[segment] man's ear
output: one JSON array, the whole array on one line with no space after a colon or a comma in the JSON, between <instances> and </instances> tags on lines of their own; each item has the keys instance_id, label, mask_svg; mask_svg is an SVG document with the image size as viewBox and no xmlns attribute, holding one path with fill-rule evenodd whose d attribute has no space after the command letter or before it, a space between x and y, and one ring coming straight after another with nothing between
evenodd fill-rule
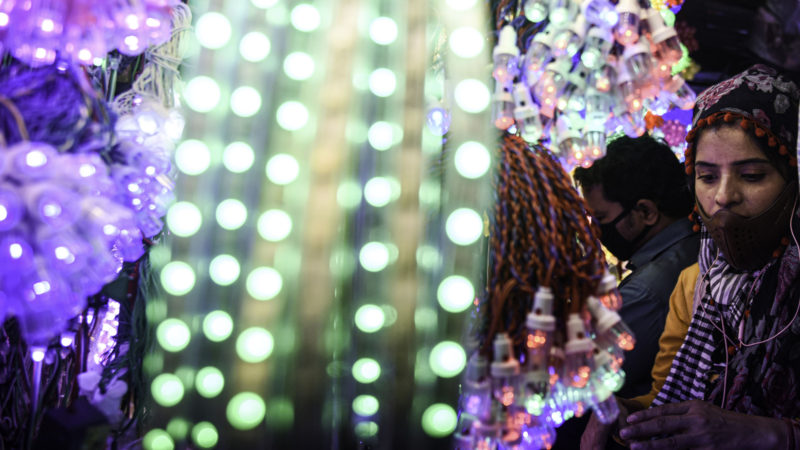
<instances>
[{"instance_id":1,"label":"man's ear","mask_svg":"<svg viewBox=\"0 0 800 450\"><path fill-rule=\"evenodd\" d=\"M645 199L638 200L634 209L639 213L642 218L645 225L653 225L657 223L660 217L660 212L656 204L651 200Z\"/></svg>"}]
</instances>

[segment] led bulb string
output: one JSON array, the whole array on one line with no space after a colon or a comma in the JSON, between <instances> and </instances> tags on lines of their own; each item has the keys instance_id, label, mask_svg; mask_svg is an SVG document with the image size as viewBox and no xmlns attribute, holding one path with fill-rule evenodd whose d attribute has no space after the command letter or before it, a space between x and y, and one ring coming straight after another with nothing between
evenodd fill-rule
<instances>
[{"instance_id":1,"label":"led bulb string","mask_svg":"<svg viewBox=\"0 0 800 450\"><path fill-rule=\"evenodd\" d=\"M507 332L517 346L525 341L525 315L530 308L532 297L538 286L551 287L556 297L565 301L555 305L557 313L565 323L569 314L582 311L587 297L594 294L604 272L605 260L599 244L597 227L588 220L584 203L556 158L541 146L530 147L520 136L506 134L503 139L497 164L496 190L497 200L494 207L493 228L489 241L490 267L486 293L488 297L482 312L487 316L488 325L482 334L482 353L489 354L492 337L501 332Z\"/></svg>"}]
</instances>

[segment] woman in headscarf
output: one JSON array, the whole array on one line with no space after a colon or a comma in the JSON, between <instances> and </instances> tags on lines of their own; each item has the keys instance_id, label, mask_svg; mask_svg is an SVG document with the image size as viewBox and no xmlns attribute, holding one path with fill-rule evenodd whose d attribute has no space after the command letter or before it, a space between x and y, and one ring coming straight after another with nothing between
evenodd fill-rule
<instances>
[{"instance_id":1,"label":"woman in headscarf","mask_svg":"<svg viewBox=\"0 0 800 450\"><path fill-rule=\"evenodd\" d=\"M701 232L701 248L693 295L685 295L679 285L673 293L670 312L653 373L655 398L646 410L651 397L637 402L623 401L619 436L634 449L679 448L800 448L800 320L796 320L800 309L800 264L797 238L800 234L797 158L798 87L769 67L757 65L704 91L697 99L693 128L687 137L686 167L694 191ZM588 425L581 447L590 448L600 445L610 430L595 422ZM658 367L669 367L668 375L658 374ZM677 351L667 343L682 342Z\"/></svg>"}]
</instances>

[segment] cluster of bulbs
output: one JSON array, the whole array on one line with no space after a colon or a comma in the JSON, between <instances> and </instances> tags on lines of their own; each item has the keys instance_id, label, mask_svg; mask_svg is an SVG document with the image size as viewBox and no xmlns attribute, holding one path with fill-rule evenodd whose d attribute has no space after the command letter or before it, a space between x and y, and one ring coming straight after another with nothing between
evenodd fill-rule
<instances>
[{"instance_id":1,"label":"cluster of bulbs","mask_svg":"<svg viewBox=\"0 0 800 450\"><path fill-rule=\"evenodd\" d=\"M169 40L171 33L171 8L178 4L180 0L0 0L0 48L11 53L15 57L33 67L52 64L58 58L68 59L81 64L92 64L96 58L104 58L107 53L116 49L122 53L131 56L141 54L148 46L161 44Z\"/></svg>"},{"instance_id":2,"label":"cluster of bulbs","mask_svg":"<svg viewBox=\"0 0 800 450\"><path fill-rule=\"evenodd\" d=\"M615 277L607 272L599 285L597 296L590 296L582 313L570 313L565 324L559 325L553 313L554 296L550 288L539 286L526 321L527 334L523 348L516 354L512 340L507 333L498 333L493 339L493 358L491 362L477 352L470 357L462 386L459 423L455 435L456 449L531 449L550 448L555 442L555 429L572 417L580 417L591 408L602 423L612 423L618 417L618 406L612 394L623 386L625 375L621 367L624 352L634 348L635 337L616 312L622 304Z\"/></svg>"},{"instance_id":3,"label":"cluster of bulbs","mask_svg":"<svg viewBox=\"0 0 800 450\"><path fill-rule=\"evenodd\" d=\"M137 225L133 211L115 200L116 184L105 161L96 153L60 153L48 143L25 141L3 150L0 162L0 301L2 315L16 315L19 319L23 334L29 343L42 344L65 329L69 320L84 309L87 297L115 278L121 269L123 262L136 260L143 254L142 233Z\"/></svg>"},{"instance_id":4,"label":"cluster of bulbs","mask_svg":"<svg viewBox=\"0 0 800 450\"><path fill-rule=\"evenodd\" d=\"M549 141L551 148L569 168L578 165L587 166L605 154L606 134L622 131L633 138L645 132L644 114L647 109L657 115L664 115L673 105L684 110L694 107L695 94L679 75L672 75L672 66L683 57L680 42L673 27L666 25L660 12L649 6L642 8L637 0L620 0L616 5L606 0L526 0L523 9L526 19L539 25L542 29L532 37L523 53L517 45L518 35L513 25L506 25L500 31L498 42L493 51L495 90L493 98L492 118L496 127L518 133L528 142Z\"/></svg>"}]
</instances>

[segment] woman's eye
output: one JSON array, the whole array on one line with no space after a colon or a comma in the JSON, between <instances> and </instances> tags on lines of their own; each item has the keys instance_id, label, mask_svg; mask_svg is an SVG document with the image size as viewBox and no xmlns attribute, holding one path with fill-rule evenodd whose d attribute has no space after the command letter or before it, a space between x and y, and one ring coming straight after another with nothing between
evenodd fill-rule
<instances>
[{"instance_id":1,"label":"woman's eye","mask_svg":"<svg viewBox=\"0 0 800 450\"><path fill-rule=\"evenodd\" d=\"M740 175L745 181L754 182L760 181L764 179L765 175L764 173L744 173Z\"/></svg>"},{"instance_id":2,"label":"woman's eye","mask_svg":"<svg viewBox=\"0 0 800 450\"><path fill-rule=\"evenodd\" d=\"M702 174L698 173L696 177L698 181L699 180L705 183L709 183L713 182L716 178L716 176L712 174Z\"/></svg>"}]
</instances>

